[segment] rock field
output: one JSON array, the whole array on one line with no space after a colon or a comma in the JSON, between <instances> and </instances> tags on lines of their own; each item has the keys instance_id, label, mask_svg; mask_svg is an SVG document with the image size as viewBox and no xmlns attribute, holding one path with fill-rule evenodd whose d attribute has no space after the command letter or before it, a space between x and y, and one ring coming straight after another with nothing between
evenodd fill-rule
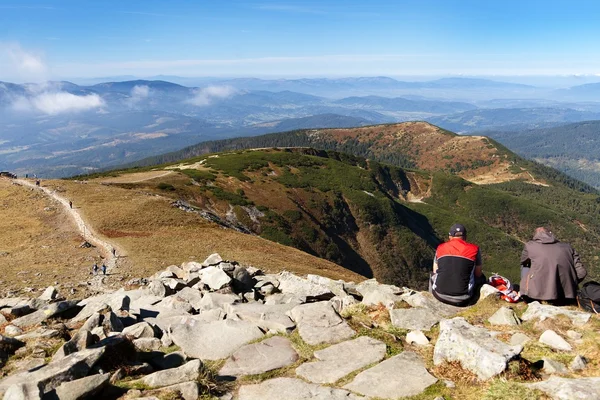
<instances>
[{"instance_id":1,"label":"rock field","mask_svg":"<svg viewBox=\"0 0 600 400\"><path fill-rule=\"evenodd\" d=\"M573 399L600 399L598 346L590 348L589 338L598 334L598 317L572 308L560 308L535 302L514 308L497 298L493 288L484 285L478 305L465 309L443 305L427 294L367 280L358 284L332 280L314 275L299 277L287 272L266 275L254 267L244 267L213 254L202 263L189 262L169 267L151 277L130 282L127 288L78 300L64 300L53 286L34 298L0 298L0 363L1 369L0 392L5 400L46 399L221 399L262 400L397 399L401 398L436 399L465 398L470 386L484 392L506 388L506 399L525 394L530 398Z\"/></svg>"}]
</instances>

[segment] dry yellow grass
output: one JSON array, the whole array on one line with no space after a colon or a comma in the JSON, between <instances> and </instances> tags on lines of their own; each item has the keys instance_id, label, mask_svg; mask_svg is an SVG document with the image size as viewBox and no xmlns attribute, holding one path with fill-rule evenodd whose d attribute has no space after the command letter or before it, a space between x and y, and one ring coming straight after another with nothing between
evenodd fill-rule
<instances>
[{"instance_id":1,"label":"dry yellow grass","mask_svg":"<svg viewBox=\"0 0 600 400\"><path fill-rule=\"evenodd\" d=\"M225 258L273 272L288 270L300 274L313 273L337 279L358 281L363 278L333 263L309 255L296 249L280 245L261 238L221 228L192 213L187 213L171 206L171 199L144 188L149 183L137 184L126 184L125 188L96 181L82 182L54 180L44 182L44 186L57 189L62 196L71 199L82 216L100 236L117 246L120 256L118 266L106 280L109 285L122 286L128 278L149 276L166 266L192 260L201 261L211 253L218 252ZM4 202L6 214L12 217L3 220L3 238L18 243L28 237L37 238L44 237L50 248L42 254L38 252L11 264L14 273L9 279L16 284L21 283L15 274L20 270L47 270L51 264L53 275L60 276L79 282L88 276L90 266L95 255L93 250L75 249L82 239L74 233L75 228L63 214L56 210L57 216L50 225L43 211L44 206L53 202L42 194L7 184L5 198L11 199L18 193L18 200ZM22 235L9 234L25 223L15 218L23 212L22 208L39 210L30 216ZM74 268L68 268L73 262L71 252L86 254ZM36 199L35 207L23 201L28 196ZM34 269L30 264L33 258L38 258L41 264ZM27 285L40 286L37 281L31 280ZM162 179L157 177L154 184Z\"/></svg>"},{"instance_id":2,"label":"dry yellow grass","mask_svg":"<svg viewBox=\"0 0 600 400\"><path fill-rule=\"evenodd\" d=\"M83 249L78 247L83 241L70 218L64 211L59 204L40 192L12 184L8 179L0 178L0 206L2 210L0 221L0 264L2 268L2 294L27 287L42 288L56 283L75 285L89 277L89 272L94 261L99 260L100 254L96 249Z\"/></svg>"}]
</instances>

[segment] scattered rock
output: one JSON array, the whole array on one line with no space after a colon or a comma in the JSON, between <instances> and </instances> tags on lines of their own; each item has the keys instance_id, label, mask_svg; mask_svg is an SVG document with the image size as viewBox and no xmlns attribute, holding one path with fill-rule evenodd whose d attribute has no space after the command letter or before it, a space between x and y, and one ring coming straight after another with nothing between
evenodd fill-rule
<instances>
[{"instance_id":1,"label":"scattered rock","mask_svg":"<svg viewBox=\"0 0 600 400\"><path fill-rule=\"evenodd\" d=\"M567 342L553 330L547 330L543 332L539 339L540 343L547 345L555 350L570 351L572 350L572 346Z\"/></svg>"},{"instance_id":2,"label":"scattered rock","mask_svg":"<svg viewBox=\"0 0 600 400\"><path fill-rule=\"evenodd\" d=\"M227 320L204 323L199 323L192 319L188 319L180 324L172 326L171 337L176 345L178 345L187 356L204 360L216 360L228 357L244 344L257 339L263 336L262 331L255 325L245 321Z\"/></svg>"},{"instance_id":3,"label":"scattered rock","mask_svg":"<svg viewBox=\"0 0 600 400\"><path fill-rule=\"evenodd\" d=\"M296 374L301 377L314 383L334 383L345 376L354 371L367 366L370 364L380 361L385 357L386 351L386 345L382 342L367 336L362 336L356 339L340 343L314 353L314 356L320 361L304 363L296 369Z\"/></svg>"},{"instance_id":4,"label":"scattered rock","mask_svg":"<svg viewBox=\"0 0 600 400\"><path fill-rule=\"evenodd\" d=\"M586 368L587 364L587 362L586 358L582 357L581 355L577 355L573 360L571 363L569 368L573 371L580 371Z\"/></svg>"},{"instance_id":5,"label":"scattered rock","mask_svg":"<svg viewBox=\"0 0 600 400\"><path fill-rule=\"evenodd\" d=\"M289 339L279 336L275 336L261 342L245 345L238 349L227 361L219 373L222 376L241 376L258 374L287 366L292 364L298 360L298 355L291 345Z\"/></svg>"},{"instance_id":6,"label":"scattered rock","mask_svg":"<svg viewBox=\"0 0 600 400\"><path fill-rule=\"evenodd\" d=\"M480 290L480 300L492 295L494 296L498 296L500 292L499 290L492 286L488 284L483 284Z\"/></svg>"},{"instance_id":7,"label":"scattered rock","mask_svg":"<svg viewBox=\"0 0 600 400\"><path fill-rule=\"evenodd\" d=\"M23 332L24 331L20 328L16 326L12 325L7 325L4 329L4 333L9 336L17 336L22 334Z\"/></svg>"},{"instance_id":8,"label":"scattered rock","mask_svg":"<svg viewBox=\"0 0 600 400\"><path fill-rule=\"evenodd\" d=\"M402 353L382 362L377 365L358 374L351 383L343 387L357 393L370 397L389 398L395 398L412 396L420 394L428 387L436 383L437 379L426 371L424 361L415 353L407 351Z\"/></svg>"},{"instance_id":9,"label":"scattered rock","mask_svg":"<svg viewBox=\"0 0 600 400\"><path fill-rule=\"evenodd\" d=\"M284 270L278 276L279 285L278 290L285 294L292 294L298 297L303 297L309 300L329 300L335 296L327 286L313 283L305 279L299 277Z\"/></svg>"},{"instance_id":10,"label":"scattered rock","mask_svg":"<svg viewBox=\"0 0 600 400\"><path fill-rule=\"evenodd\" d=\"M429 309L417 308L409 308L407 309L393 309L389 311L392 324L396 327L403 329L416 330L429 330L443 318L442 316L436 314Z\"/></svg>"},{"instance_id":11,"label":"scattered rock","mask_svg":"<svg viewBox=\"0 0 600 400\"><path fill-rule=\"evenodd\" d=\"M571 319L572 323L579 326L586 324L591 317L590 313L580 311L570 310L566 308L549 305L543 305L536 301L529 304L526 312L522 315L522 319L525 321L536 319L544 320L548 318L554 318L560 315L564 315Z\"/></svg>"},{"instance_id":12,"label":"scattered rock","mask_svg":"<svg viewBox=\"0 0 600 400\"><path fill-rule=\"evenodd\" d=\"M203 393L200 390L198 382L190 381L191 382L186 382L164 387L156 391L149 392L150 395L157 391L158 398L171 398L166 394L170 393L174 393L179 396L181 396L176 399L191 400L198 400Z\"/></svg>"},{"instance_id":13,"label":"scattered rock","mask_svg":"<svg viewBox=\"0 0 600 400\"><path fill-rule=\"evenodd\" d=\"M152 338L156 337L154 328L150 324L146 322L141 322L136 324L135 324L123 329L122 333L125 335L130 336L136 339L145 338Z\"/></svg>"},{"instance_id":14,"label":"scattered rock","mask_svg":"<svg viewBox=\"0 0 600 400\"><path fill-rule=\"evenodd\" d=\"M362 398L351 393L345 390L333 388L305 382L299 379L291 378L275 378L263 382L259 384L241 386L238 393L237 400L259 400L274 399L297 400L358 400Z\"/></svg>"},{"instance_id":15,"label":"scattered rock","mask_svg":"<svg viewBox=\"0 0 600 400\"><path fill-rule=\"evenodd\" d=\"M224 261L223 260L222 258L218 253L214 253L209 256L202 264L203 268L204 267L214 266Z\"/></svg>"},{"instance_id":16,"label":"scattered rock","mask_svg":"<svg viewBox=\"0 0 600 400\"><path fill-rule=\"evenodd\" d=\"M521 324L521 322L513 310L507 307L502 307L496 311L487 321L492 325L503 325L516 326Z\"/></svg>"},{"instance_id":17,"label":"scattered rock","mask_svg":"<svg viewBox=\"0 0 600 400\"><path fill-rule=\"evenodd\" d=\"M418 330L414 330L416 331L410 331L406 336L406 342L410 344L415 344L423 346L429 344L429 340L422 331Z\"/></svg>"},{"instance_id":18,"label":"scattered rock","mask_svg":"<svg viewBox=\"0 0 600 400\"><path fill-rule=\"evenodd\" d=\"M571 379L553 376L551 378L545 381L527 384L524 385L530 388L539 390L547 394L556 400L597 400L600 392L600 377L592 377Z\"/></svg>"},{"instance_id":19,"label":"scattered rock","mask_svg":"<svg viewBox=\"0 0 600 400\"><path fill-rule=\"evenodd\" d=\"M221 269L216 267L207 267L201 271L201 282L209 287L213 290L218 290L229 284L231 281L231 277Z\"/></svg>"},{"instance_id":20,"label":"scattered rock","mask_svg":"<svg viewBox=\"0 0 600 400\"><path fill-rule=\"evenodd\" d=\"M580 333L576 331L570 330L569 329L566 333L569 338L573 340L578 340L582 339L583 335Z\"/></svg>"},{"instance_id":21,"label":"scattered rock","mask_svg":"<svg viewBox=\"0 0 600 400\"><path fill-rule=\"evenodd\" d=\"M61 400L80 400L92 398L97 393L101 391L109 382L110 374L106 373L106 374L93 375L69 382L62 383L55 391L57 398Z\"/></svg>"},{"instance_id":22,"label":"scattered rock","mask_svg":"<svg viewBox=\"0 0 600 400\"><path fill-rule=\"evenodd\" d=\"M39 297L40 300L50 301L56 299L58 292L53 286L49 286L49 287L45 289L43 293Z\"/></svg>"},{"instance_id":23,"label":"scattered rock","mask_svg":"<svg viewBox=\"0 0 600 400\"><path fill-rule=\"evenodd\" d=\"M482 380L489 379L505 370L508 362L520 354L523 346L510 346L494 338L487 329L470 325L464 318L457 317L449 320L441 320L440 325L440 333L434 349L433 361L436 366L446 361L457 361L461 363L462 367L473 372Z\"/></svg>"},{"instance_id":24,"label":"scattered rock","mask_svg":"<svg viewBox=\"0 0 600 400\"><path fill-rule=\"evenodd\" d=\"M167 370L155 372L140 379L139 381L150 387L155 388L169 386L190 381L195 381L198 377L202 368L202 362L199 360L192 360L177 368L167 369Z\"/></svg>"},{"instance_id":25,"label":"scattered rock","mask_svg":"<svg viewBox=\"0 0 600 400\"><path fill-rule=\"evenodd\" d=\"M509 342L512 346L519 345L523 345L531 340L528 336L522 333L518 332L513 335L512 336Z\"/></svg>"},{"instance_id":26,"label":"scattered rock","mask_svg":"<svg viewBox=\"0 0 600 400\"><path fill-rule=\"evenodd\" d=\"M328 302L317 302L297 306L290 311L292 319L297 323L299 333L303 340L310 345L316 345L326 343L335 343L349 338L355 334L354 330L339 316Z\"/></svg>"},{"instance_id":27,"label":"scattered rock","mask_svg":"<svg viewBox=\"0 0 600 400\"><path fill-rule=\"evenodd\" d=\"M235 318L254 323L263 330L275 333L290 333L296 327L295 323L285 314L296 306L292 304L276 305L266 305L254 302L254 303L235 304L226 306L227 318Z\"/></svg>"},{"instance_id":28,"label":"scattered rock","mask_svg":"<svg viewBox=\"0 0 600 400\"><path fill-rule=\"evenodd\" d=\"M146 351L159 350L162 346L161 340L157 338L149 338L145 337L147 338L143 338L135 339L134 338L133 343L136 348L141 351Z\"/></svg>"},{"instance_id":29,"label":"scattered rock","mask_svg":"<svg viewBox=\"0 0 600 400\"><path fill-rule=\"evenodd\" d=\"M544 372L551 374L564 374L568 373L568 371L566 367L561 363L557 361L547 358L543 358L543 366Z\"/></svg>"}]
</instances>

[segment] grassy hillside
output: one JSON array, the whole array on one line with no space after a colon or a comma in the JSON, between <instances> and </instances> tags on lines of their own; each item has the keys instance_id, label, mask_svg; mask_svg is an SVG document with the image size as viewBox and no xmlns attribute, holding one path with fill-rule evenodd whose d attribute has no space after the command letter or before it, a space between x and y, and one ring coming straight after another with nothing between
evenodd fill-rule
<instances>
[{"instance_id":1,"label":"grassy hillside","mask_svg":"<svg viewBox=\"0 0 600 400\"><path fill-rule=\"evenodd\" d=\"M517 181L496 185L482 186L443 172L427 172L405 169L335 152L296 148L230 152L193 158L180 163L155 167L158 178L137 183L124 181L126 174L119 178L103 178L107 184L134 191L150 191L175 200L183 200L198 211L211 214L221 224L260 236L329 260L366 277L374 276L383 281L413 287L424 287L436 245L446 238L448 226L458 221L467 225L471 233L469 238L481 245L484 257L484 269L488 272L499 272L516 280L518 273L518 260L524 241L528 240L535 226L548 225L563 239L574 243L592 270L599 254L600 224L595 221L597 195L580 193L561 185L559 189ZM558 197L555 202L548 202L534 191L527 195L517 193L511 184L523 186L518 189L528 193L530 188L571 195L571 209L563 208L566 198ZM164 170L173 172L164 176Z\"/></svg>"}]
</instances>

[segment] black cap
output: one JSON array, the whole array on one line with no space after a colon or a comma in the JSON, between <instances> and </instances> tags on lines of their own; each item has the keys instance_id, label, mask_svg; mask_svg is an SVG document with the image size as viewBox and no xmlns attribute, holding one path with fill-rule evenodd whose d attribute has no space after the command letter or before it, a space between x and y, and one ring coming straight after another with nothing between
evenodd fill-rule
<instances>
[{"instance_id":1,"label":"black cap","mask_svg":"<svg viewBox=\"0 0 600 400\"><path fill-rule=\"evenodd\" d=\"M462 237L466 236L467 232L465 227L461 224L455 224L450 228L449 235L449 236L454 237Z\"/></svg>"}]
</instances>

